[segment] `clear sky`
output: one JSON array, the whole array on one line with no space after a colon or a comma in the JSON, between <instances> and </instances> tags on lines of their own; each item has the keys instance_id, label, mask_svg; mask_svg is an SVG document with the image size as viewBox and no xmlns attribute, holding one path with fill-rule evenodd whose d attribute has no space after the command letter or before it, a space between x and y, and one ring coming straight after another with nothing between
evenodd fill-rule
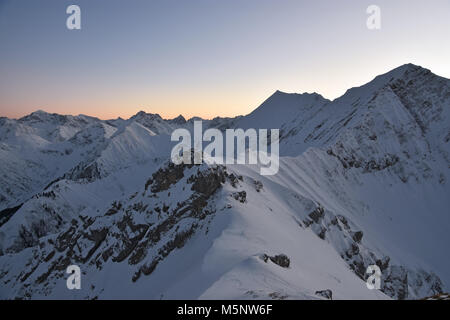
<instances>
[{"instance_id":1,"label":"clear sky","mask_svg":"<svg viewBox=\"0 0 450 320\"><path fill-rule=\"evenodd\" d=\"M317 92L330 99L340 96L350 87L358 86L395 67L410 62L431 69L434 73L450 78L450 0L357 0L185 0L0 0L0 116L19 117L38 109L65 114L86 114L104 118L128 117L140 110L159 114L168 118L182 114L186 117L197 115L207 118L248 114L276 90L291 92ZM67 30L66 25L66 7L75 3L81 7L82 30ZM381 9L381 30L370 30L366 28L367 6L376 3Z\"/></svg>"}]
</instances>

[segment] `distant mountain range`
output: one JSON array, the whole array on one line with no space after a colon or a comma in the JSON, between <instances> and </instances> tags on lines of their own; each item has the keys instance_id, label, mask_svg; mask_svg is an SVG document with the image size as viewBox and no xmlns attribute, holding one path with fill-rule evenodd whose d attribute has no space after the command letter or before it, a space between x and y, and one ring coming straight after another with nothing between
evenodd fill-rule
<instances>
[{"instance_id":1,"label":"distant mountain range","mask_svg":"<svg viewBox=\"0 0 450 320\"><path fill-rule=\"evenodd\" d=\"M103 120L87 116L67 116L38 111L19 119L0 118L0 299L59 298L63 299L126 298L149 299L328 299L413 299L433 296L450 290L450 257L447 252L450 241L450 80L440 77L421 67L409 64L395 69L360 87L350 89L340 98L330 101L317 94L288 94L277 91L249 115L233 118L218 118L203 121L204 126L223 130L229 128L280 128L280 170L275 176L260 176L258 165L175 165L169 161L174 142L169 141L171 132L178 128L193 129L193 119L163 119L159 115L140 112L129 119ZM66 267L72 264L80 265L82 273L82 290L66 289ZM381 290L368 290L366 268L375 263L382 271Z\"/></svg>"}]
</instances>

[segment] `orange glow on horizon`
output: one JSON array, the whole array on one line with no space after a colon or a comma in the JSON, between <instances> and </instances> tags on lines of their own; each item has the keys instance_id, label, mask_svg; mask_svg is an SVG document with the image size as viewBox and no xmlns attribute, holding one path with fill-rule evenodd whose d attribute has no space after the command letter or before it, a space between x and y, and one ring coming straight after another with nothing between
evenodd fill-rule
<instances>
[{"instance_id":1,"label":"orange glow on horizon","mask_svg":"<svg viewBox=\"0 0 450 320\"><path fill-rule=\"evenodd\" d=\"M72 101L36 104L35 108L26 103L19 103L5 106L4 103L0 104L0 116L17 119L27 115L35 111L40 110L50 113L55 113L65 115L79 115L81 114L98 118L104 120L114 119L119 118L128 119L140 111L148 113L158 114L165 119L172 119L180 115L187 119L194 117L200 117L204 119L211 119L217 117L232 117L248 114L261 104L269 95L262 99L254 97L236 99L235 101L221 99L211 100L194 99L183 102L170 99L164 101L155 99L152 103L146 103L149 99L131 99L127 101L122 101L118 100L112 101L100 102Z\"/></svg>"}]
</instances>

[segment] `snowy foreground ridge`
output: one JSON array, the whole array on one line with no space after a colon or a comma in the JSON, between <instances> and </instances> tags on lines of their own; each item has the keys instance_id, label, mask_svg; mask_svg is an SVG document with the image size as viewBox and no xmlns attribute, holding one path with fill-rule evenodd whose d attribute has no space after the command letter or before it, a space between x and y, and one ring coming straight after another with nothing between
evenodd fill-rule
<instances>
[{"instance_id":1,"label":"snowy foreground ridge","mask_svg":"<svg viewBox=\"0 0 450 320\"><path fill-rule=\"evenodd\" d=\"M159 115L140 112L131 118L105 121L86 116L65 116L38 111L20 119L0 118L0 299L84 298L191 299L328 299L416 299L448 292L450 284L450 141L450 80L435 75L426 69L409 64L379 76L366 85L348 90L342 97L330 102L318 94L290 94L276 92L251 114L241 117L204 120L206 128L280 128L280 169L275 176L260 176L258 165L175 165L169 162L171 149L170 134L176 128L192 129L194 119L186 120L182 117L164 121ZM381 290L368 290L365 283L367 266L377 264L382 272ZM74 263L81 268L81 290L68 290L66 268Z\"/></svg>"}]
</instances>

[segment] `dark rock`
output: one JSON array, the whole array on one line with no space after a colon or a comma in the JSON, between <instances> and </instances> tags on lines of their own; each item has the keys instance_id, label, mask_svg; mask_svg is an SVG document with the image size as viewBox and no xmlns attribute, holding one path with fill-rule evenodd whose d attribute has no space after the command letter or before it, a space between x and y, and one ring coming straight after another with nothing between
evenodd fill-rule
<instances>
[{"instance_id":1,"label":"dark rock","mask_svg":"<svg viewBox=\"0 0 450 320\"><path fill-rule=\"evenodd\" d=\"M83 163L81 163L71 170L71 172L65 175L64 174L64 178L71 179L76 181L81 180L87 180L88 182L92 182L102 177L101 176L100 170L97 163L95 162L89 164Z\"/></svg>"},{"instance_id":2,"label":"dark rock","mask_svg":"<svg viewBox=\"0 0 450 320\"><path fill-rule=\"evenodd\" d=\"M380 269L382 272L388 268L389 267L390 257L386 256L381 259L376 260L376 264Z\"/></svg>"},{"instance_id":3,"label":"dark rock","mask_svg":"<svg viewBox=\"0 0 450 320\"><path fill-rule=\"evenodd\" d=\"M122 207L122 206L121 202L118 202L114 201L111 208L105 213L106 216L110 216L116 214Z\"/></svg>"},{"instance_id":4,"label":"dark rock","mask_svg":"<svg viewBox=\"0 0 450 320\"><path fill-rule=\"evenodd\" d=\"M400 300L405 300L408 296L408 276L407 272L405 268L400 266L391 266L390 271L391 271L385 278L383 282L382 291L388 295L394 298Z\"/></svg>"},{"instance_id":5,"label":"dark rock","mask_svg":"<svg viewBox=\"0 0 450 320\"><path fill-rule=\"evenodd\" d=\"M151 184L151 192L156 193L167 190L172 185L176 183L184 177L184 170L187 165L182 164L180 165L176 165L170 162L167 167L161 168L152 175L152 178L147 181L145 190L146 188L146 191Z\"/></svg>"},{"instance_id":6,"label":"dark rock","mask_svg":"<svg viewBox=\"0 0 450 320\"><path fill-rule=\"evenodd\" d=\"M263 189L263 186L262 182L255 180L254 183L256 191L259 192Z\"/></svg>"},{"instance_id":7,"label":"dark rock","mask_svg":"<svg viewBox=\"0 0 450 320\"><path fill-rule=\"evenodd\" d=\"M240 203L245 203L246 201L246 191L242 191L238 192L232 193L232 197L236 200L242 202Z\"/></svg>"},{"instance_id":8,"label":"dark rock","mask_svg":"<svg viewBox=\"0 0 450 320\"><path fill-rule=\"evenodd\" d=\"M323 290L317 291L314 293L319 296L320 296L329 300L332 300L332 290L328 289L327 290Z\"/></svg>"},{"instance_id":9,"label":"dark rock","mask_svg":"<svg viewBox=\"0 0 450 320\"><path fill-rule=\"evenodd\" d=\"M209 196L217 190L221 185L221 184L225 182L225 174L223 170L219 168L211 168L205 172L198 172L196 176L191 176L188 182L193 182L191 190L198 192L205 195L205 196Z\"/></svg>"},{"instance_id":10,"label":"dark rock","mask_svg":"<svg viewBox=\"0 0 450 320\"><path fill-rule=\"evenodd\" d=\"M8 221L22 206L24 204L21 204L17 206L12 208L8 208L1 211L0 212L0 227Z\"/></svg>"},{"instance_id":11,"label":"dark rock","mask_svg":"<svg viewBox=\"0 0 450 320\"><path fill-rule=\"evenodd\" d=\"M269 260L283 268L289 268L290 264L290 259L285 254L281 254L274 256L270 256L266 254L263 254L263 255L259 257L265 262L267 263L268 261Z\"/></svg>"},{"instance_id":12,"label":"dark rock","mask_svg":"<svg viewBox=\"0 0 450 320\"><path fill-rule=\"evenodd\" d=\"M363 232L361 231L357 231L359 232L355 232L352 237L353 240L357 243L361 243L361 241L363 237Z\"/></svg>"},{"instance_id":13,"label":"dark rock","mask_svg":"<svg viewBox=\"0 0 450 320\"><path fill-rule=\"evenodd\" d=\"M319 205L314 211L309 214L309 216L315 223L319 223L320 219L322 219L324 216L324 209L320 206Z\"/></svg>"}]
</instances>

